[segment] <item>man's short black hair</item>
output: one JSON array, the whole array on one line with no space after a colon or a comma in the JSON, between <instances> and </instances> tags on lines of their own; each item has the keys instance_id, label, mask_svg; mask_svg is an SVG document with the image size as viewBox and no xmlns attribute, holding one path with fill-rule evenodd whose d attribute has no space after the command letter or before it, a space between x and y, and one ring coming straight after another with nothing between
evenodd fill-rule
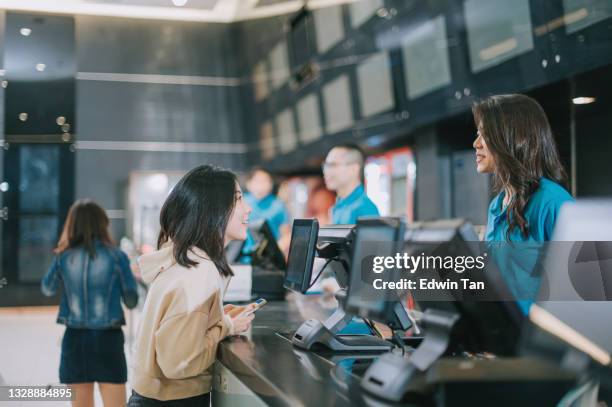
<instances>
[{"instance_id":1,"label":"man's short black hair","mask_svg":"<svg viewBox=\"0 0 612 407\"><path fill-rule=\"evenodd\" d=\"M263 172L267 174L272 180L273 184L274 182L274 177L272 173L270 171L263 167L259 166L255 166L248 171L246 175L246 181L250 181L254 176L257 172Z\"/></svg>"},{"instance_id":2,"label":"man's short black hair","mask_svg":"<svg viewBox=\"0 0 612 407\"><path fill-rule=\"evenodd\" d=\"M260 166L254 166L243 176L241 184L246 188L246 183L250 181L255 175L258 172L262 172L268 175L272 182L272 194L277 196L279 184L277 177L275 177L273 173L264 167Z\"/></svg>"},{"instance_id":3,"label":"man's short black hair","mask_svg":"<svg viewBox=\"0 0 612 407\"><path fill-rule=\"evenodd\" d=\"M363 184L364 180L364 175L365 157L366 159L365 153L362 148L358 145L354 143L343 143L332 147L335 148L341 148L346 150L349 154L354 156L353 159L359 166L360 180Z\"/></svg>"},{"instance_id":4,"label":"man's short black hair","mask_svg":"<svg viewBox=\"0 0 612 407\"><path fill-rule=\"evenodd\" d=\"M344 143L336 146L333 148L342 148L349 151L357 153L360 157L360 161L363 163L365 160L365 154L363 149L358 145L354 143Z\"/></svg>"}]
</instances>

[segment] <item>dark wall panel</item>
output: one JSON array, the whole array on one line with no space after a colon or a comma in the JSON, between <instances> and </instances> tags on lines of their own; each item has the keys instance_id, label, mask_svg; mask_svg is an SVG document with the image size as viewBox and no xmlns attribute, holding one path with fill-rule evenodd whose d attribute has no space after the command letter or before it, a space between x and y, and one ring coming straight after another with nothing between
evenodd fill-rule
<instances>
[{"instance_id":1,"label":"dark wall panel","mask_svg":"<svg viewBox=\"0 0 612 407\"><path fill-rule=\"evenodd\" d=\"M232 123L236 122L235 117L239 114L236 95L240 90L230 87L182 85L146 83L112 82L84 80L79 80L77 88L77 111L79 126L79 140L132 141L216 142L235 143L243 143L243 136L240 131L232 128Z\"/></svg>"},{"instance_id":2,"label":"dark wall panel","mask_svg":"<svg viewBox=\"0 0 612 407\"><path fill-rule=\"evenodd\" d=\"M5 32L6 40L4 48L6 79L8 83L6 90L5 129L7 135L62 134L62 129L56 119L62 115L68 123L74 124L75 86L76 63L75 58L74 19L69 16L57 16L9 12L7 16ZM29 29L30 33L26 35L21 34L23 29Z\"/></svg>"},{"instance_id":3,"label":"dark wall panel","mask_svg":"<svg viewBox=\"0 0 612 407\"><path fill-rule=\"evenodd\" d=\"M76 16L78 74L77 89L77 113L79 124L77 152L77 197L92 197L108 209L126 210L126 194L130 172L143 170L184 171L206 163L242 170L250 164L241 109L251 108L244 101L245 85L237 78L243 68L240 45L234 25ZM114 219L113 230L115 236L124 236L126 228L125 219ZM163 143L177 143L185 152L168 151ZM147 151L147 142L161 142L161 151ZM221 150L209 149L208 143L222 143ZM179 143L193 143L198 152L189 152L191 144L183 145ZM131 142L146 143L135 147Z\"/></svg>"},{"instance_id":4,"label":"dark wall panel","mask_svg":"<svg viewBox=\"0 0 612 407\"><path fill-rule=\"evenodd\" d=\"M594 197L612 196L612 183L609 178L612 173L612 162L610 158L612 151L612 135L610 129L610 119L612 115L612 106L608 105L591 114L583 114L579 117L577 125L577 192L579 196ZM591 106L584 106L585 110Z\"/></svg>"},{"instance_id":5,"label":"dark wall panel","mask_svg":"<svg viewBox=\"0 0 612 407\"><path fill-rule=\"evenodd\" d=\"M229 26L224 24L184 22L81 16L77 16L76 23L79 72L112 72L140 74L187 75L200 75L220 77L232 77L236 75L237 68L228 62L227 55L235 51L233 40L228 33Z\"/></svg>"},{"instance_id":6,"label":"dark wall panel","mask_svg":"<svg viewBox=\"0 0 612 407\"><path fill-rule=\"evenodd\" d=\"M227 167L238 167L240 163L236 156L231 154L175 152L108 151L96 150L78 150L76 156L77 175L76 188L78 198L93 198L107 209L125 209L126 203L125 199L129 173L135 170L186 171L196 166L204 164L212 164Z\"/></svg>"}]
</instances>

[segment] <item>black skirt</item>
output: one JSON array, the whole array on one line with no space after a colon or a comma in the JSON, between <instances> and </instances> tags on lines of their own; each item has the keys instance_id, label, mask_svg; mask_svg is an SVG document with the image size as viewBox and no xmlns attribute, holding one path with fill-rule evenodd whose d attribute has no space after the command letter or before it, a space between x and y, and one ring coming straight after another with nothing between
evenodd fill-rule
<instances>
[{"instance_id":1,"label":"black skirt","mask_svg":"<svg viewBox=\"0 0 612 407\"><path fill-rule=\"evenodd\" d=\"M129 400L127 407L210 407L210 393L208 393L188 398L164 401L157 400L145 397L132 390L132 394Z\"/></svg>"},{"instance_id":2,"label":"black skirt","mask_svg":"<svg viewBox=\"0 0 612 407\"><path fill-rule=\"evenodd\" d=\"M62 342L62 347L60 367L60 382L65 384L76 383L98 382L119 384L127 382L127 368L124 350L124 336L121 328L105 329L80 329L67 327Z\"/></svg>"}]
</instances>

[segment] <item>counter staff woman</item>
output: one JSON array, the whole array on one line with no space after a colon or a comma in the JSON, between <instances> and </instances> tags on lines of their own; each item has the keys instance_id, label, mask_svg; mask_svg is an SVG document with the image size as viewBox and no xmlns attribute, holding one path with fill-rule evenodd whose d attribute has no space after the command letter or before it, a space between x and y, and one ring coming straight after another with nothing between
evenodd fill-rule
<instances>
[{"instance_id":1,"label":"counter staff woman","mask_svg":"<svg viewBox=\"0 0 612 407\"><path fill-rule=\"evenodd\" d=\"M476 151L476 165L478 173L492 173L494 177L494 189L498 193L490 202L485 240L489 242L524 242L525 251L519 251L512 266L500 264L500 270L517 299L522 300L521 305L526 312L526 301L534 299L537 294L541 277L535 268L537 260L527 249L536 242L545 242L551 239L556 220L562 205L574 200L567 190L567 176L560 160L559 155L547 117L541 106L533 99L524 95L513 94L491 96L475 104L472 110L478 133L473 145Z\"/></svg>"}]
</instances>

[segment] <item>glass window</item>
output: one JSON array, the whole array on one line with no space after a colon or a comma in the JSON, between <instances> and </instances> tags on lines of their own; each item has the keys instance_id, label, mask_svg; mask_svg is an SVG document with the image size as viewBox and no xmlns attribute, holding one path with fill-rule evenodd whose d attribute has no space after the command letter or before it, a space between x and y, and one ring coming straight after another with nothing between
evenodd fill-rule
<instances>
[{"instance_id":1,"label":"glass window","mask_svg":"<svg viewBox=\"0 0 612 407\"><path fill-rule=\"evenodd\" d=\"M287 108L277 115L276 120L278 135L278 140L281 152L285 153L294 150L296 146L297 142L295 131L295 128L293 120L293 116L291 108Z\"/></svg>"},{"instance_id":2,"label":"glass window","mask_svg":"<svg viewBox=\"0 0 612 407\"><path fill-rule=\"evenodd\" d=\"M322 131L318 105L317 101L317 97L315 93L312 93L301 98L297 105L297 110L300 129L299 133L301 141L305 143L315 140L321 137Z\"/></svg>"},{"instance_id":3,"label":"glass window","mask_svg":"<svg viewBox=\"0 0 612 407\"><path fill-rule=\"evenodd\" d=\"M22 145L20 148L20 175L19 190L21 199L19 201L20 212L31 213L53 213L59 211L59 150L57 146L49 145Z\"/></svg>"},{"instance_id":4,"label":"glass window","mask_svg":"<svg viewBox=\"0 0 612 407\"><path fill-rule=\"evenodd\" d=\"M379 8L383 7L383 0L360 0L362 1L357 1L351 4L349 9L351 18L351 24L355 29L366 21L373 15L374 15Z\"/></svg>"},{"instance_id":5,"label":"glass window","mask_svg":"<svg viewBox=\"0 0 612 407\"><path fill-rule=\"evenodd\" d=\"M362 116L366 117L389 110L394 107L392 80L388 54L385 52L380 52L367 59L358 66L357 70L358 86L360 98L360 103Z\"/></svg>"},{"instance_id":6,"label":"glass window","mask_svg":"<svg viewBox=\"0 0 612 407\"><path fill-rule=\"evenodd\" d=\"M57 243L58 235L58 220L56 215L49 216L22 215L19 220L19 241L18 262L19 278L20 282L35 283L39 283L47 269L51 263L53 256L53 249Z\"/></svg>"},{"instance_id":7,"label":"glass window","mask_svg":"<svg viewBox=\"0 0 612 407\"><path fill-rule=\"evenodd\" d=\"M337 6L314 10L313 14L315 23L315 32L318 52L322 54L331 48L344 37L345 33L344 32L341 7Z\"/></svg>"},{"instance_id":8,"label":"glass window","mask_svg":"<svg viewBox=\"0 0 612 407\"><path fill-rule=\"evenodd\" d=\"M352 125L353 119L349 81L347 75L342 75L328 83L323 88L323 94L326 119L326 129L327 133L334 133L338 131L343 130Z\"/></svg>"},{"instance_id":9,"label":"glass window","mask_svg":"<svg viewBox=\"0 0 612 407\"><path fill-rule=\"evenodd\" d=\"M469 53L473 72L477 73L520 55L534 48L529 0L468 0L464 3L467 28Z\"/></svg>"},{"instance_id":10,"label":"glass window","mask_svg":"<svg viewBox=\"0 0 612 407\"><path fill-rule=\"evenodd\" d=\"M452 83L448 50L446 26L444 16L439 16L422 24L407 32L402 39L404 73L406 78L408 95L411 100Z\"/></svg>"}]
</instances>

